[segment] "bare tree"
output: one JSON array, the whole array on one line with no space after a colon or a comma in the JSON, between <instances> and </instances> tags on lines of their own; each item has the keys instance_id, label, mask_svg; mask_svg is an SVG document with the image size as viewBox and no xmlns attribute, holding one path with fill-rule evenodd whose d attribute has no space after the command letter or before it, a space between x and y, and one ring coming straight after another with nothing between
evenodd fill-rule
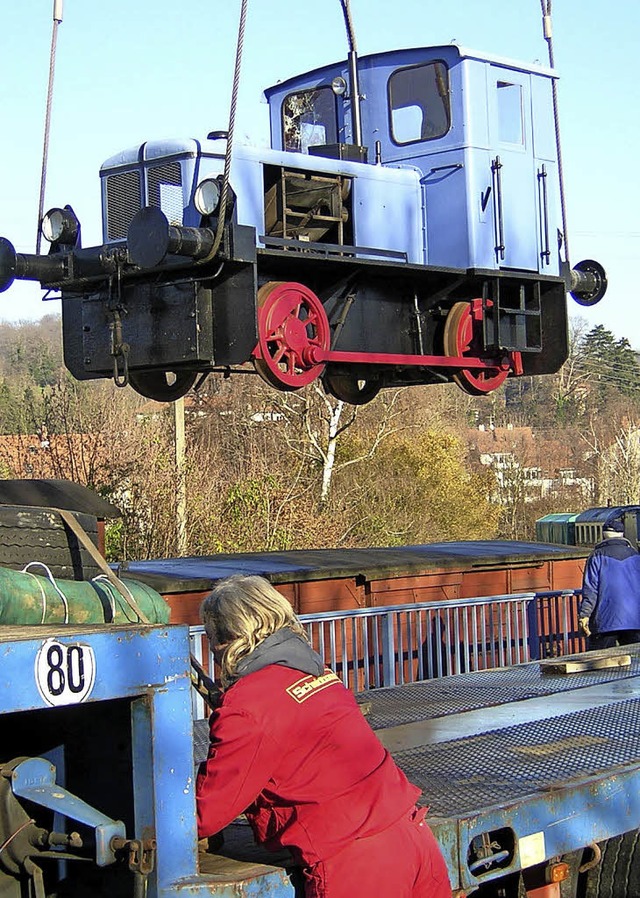
<instances>
[{"instance_id":1,"label":"bare tree","mask_svg":"<svg viewBox=\"0 0 640 898\"><path fill-rule=\"evenodd\" d=\"M588 445L595 474L596 493L594 497L595 501L603 505L616 505L637 504L640 499L640 423L635 420L628 420L621 423L613 433L609 430L603 431L596 428L593 421L589 430L582 437Z\"/></svg>"},{"instance_id":2,"label":"bare tree","mask_svg":"<svg viewBox=\"0 0 640 898\"><path fill-rule=\"evenodd\" d=\"M366 446L357 455L339 459L338 454L339 439L355 424L360 409L356 406L351 406L325 393L318 382L314 382L310 388L295 394L282 394L278 404L290 426L283 429L284 438L291 451L310 465L321 467L319 499L321 506L329 500L334 474L339 470L372 458L383 440L398 429L393 425L397 417L396 407L401 391L397 390L380 394L375 401L377 425L373 433L369 434Z\"/></svg>"},{"instance_id":3,"label":"bare tree","mask_svg":"<svg viewBox=\"0 0 640 898\"><path fill-rule=\"evenodd\" d=\"M583 405L582 393L591 376L590 372L583 367L581 351L584 338L588 331L588 322L583 317L572 318L570 324L569 354L567 360L553 378L553 397L557 412L561 416L570 409L576 410L576 407Z\"/></svg>"}]
</instances>

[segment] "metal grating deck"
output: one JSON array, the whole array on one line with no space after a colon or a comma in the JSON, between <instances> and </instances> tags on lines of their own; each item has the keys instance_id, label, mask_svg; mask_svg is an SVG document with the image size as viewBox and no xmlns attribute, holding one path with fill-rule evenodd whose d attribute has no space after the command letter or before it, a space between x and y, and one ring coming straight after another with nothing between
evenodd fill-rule
<instances>
[{"instance_id":1,"label":"metal grating deck","mask_svg":"<svg viewBox=\"0 0 640 898\"><path fill-rule=\"evenodd\" d=\"M640 645L626 647L622 653L632 654L632 666L569 674L542 673L538 663L455 676L406 686L368 691L364 697L372 704L368 719L383 740L394 728L414 724L421 734L420 722L448 719L453 737L435 738L427 725L417 745L393 751L394 757L409 779L423 790L421 803L430 807L430 817L457 818L498 806L507 806L536 794L551 794L572 782L615 771L627 765L640 765ZM472 725L470 712L497 706L507 707L517 719L521 701L541 699L544 711L539 718L511 725L493 722L488 712L480 731ZM194 723L194 756L197 763L206 757L208 746L208 722L203 720ZM593 687L605 687L606 699L598 704ZM546 697L558 694L567 697L561 702L546 702Z\"/></svg>"},{"instance_id":2,"label":"metal grating deck","mask_svg":"<svg viewBox=\"0 0 640 898\"><path fill-rule=\"evenodd\" d=\"M433 745L425 745L396 753L394 757L409 779L423 790L421 803L430 806L430 814L439 817L460 816L499 805L508 805L536 792L556 790L573 780L588 778L598 771L609 770L627 764L640 763L640 699L631 699L589 710L583 710L547 720L524 724Z\"/></svg>"},{"instance_id":3,"label":"metal grating deck","mask_svg":"<svg viewBox=\"0 0 640 898\"><path fill-rule=\"evenodd\" d=\"M640 675L640 644L624 647L615 654L631 654L631 666L624 668L609 668L581 673L563 674L543 673L538 663L532 662L517 666L445 677L402 686L371 690L361 694L361 698L372 705L367 719L374 729L381 729L505 704L623 680ZM490 715L487 717L487 729L491 727Z\"/></svg>"},{"instance_id":4,"label":"metal grating deck","mask_svg":"<svg viewBox=\"0 0 640 898\"><path fill-rule=\"evenodd\" d=\"M481 880L499 878L505 870L499 865L479 872L469 869L470 848L477 838L490 836L509 851L508 870L566 854L593 842L601 842L640 826L640 644L611 653L632 655L632 665L566 674L542 672L539 663L453 676L427 682L367 692L364 696L372 708L368 717L410 781L423 791L418 803L429 808L429 822L445 856L455 888L467 893L475 890ZM195 721L194 738L196 762L205 758L208 747L208 721Z\"/></svg>"}]
</instances>

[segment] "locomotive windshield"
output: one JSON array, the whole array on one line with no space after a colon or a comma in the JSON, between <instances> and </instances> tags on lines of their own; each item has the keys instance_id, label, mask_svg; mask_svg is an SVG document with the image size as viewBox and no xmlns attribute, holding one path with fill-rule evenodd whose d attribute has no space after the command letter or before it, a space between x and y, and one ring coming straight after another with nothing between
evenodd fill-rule
<instances>
[{"instance_id":1,"label":"locomotive windshield","mask_svg":"<svg viewBox=\"0 0 640 898\"><path fill-rule=\"evenodd\" d=\"M308 152L310 146L331 144L337 142L337 119L335 95L329 86L315 89L300 91L288 95L283 102L282 111L283 144L286 151Z\"/></svg>"},{"instance_id":2,"label":"locomotive windshield","mask_svg":"<svg viewBox=\"0 0 640 898\"><path fill-rule=\"evenodd\" d=\"M400 145L439 138L446 134L450 126L450 113L448 72L444 62L434 62L427 64L402 68L392 74L388 83L391 124L391 135L394 142Z\"/></svg>"}]
</instances>

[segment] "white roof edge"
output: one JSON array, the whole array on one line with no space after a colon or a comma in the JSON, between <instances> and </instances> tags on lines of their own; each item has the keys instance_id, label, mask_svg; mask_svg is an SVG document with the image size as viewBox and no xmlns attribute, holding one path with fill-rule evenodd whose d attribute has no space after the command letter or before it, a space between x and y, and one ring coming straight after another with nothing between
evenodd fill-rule
<instances>
[{"instance_id":1,"label":"white roof edge","mask_svg":"<svg viewBox=\"0 0 640 898\"><path fill-rule=\"evenodd\" d=\"M390 50L374 52L358 56L361 61L369 60L389 54L418 52L422 50L431 52L455 48L461 58L475 59L520 71L529 72L553 78L559 78L557 71L549 66L536 62L529 63L524 61L483 51L475 50L452 41L451 43L428 46L400 47ZM344 63L346 67L346 59L319 66L306 72L299 72L266 87L262 94L268 101L268 94L279 87L304 75L318 73Z\"/></svg>"},{"instance_id":2,"label":"white roof edge","mask_svg":"<svg viewBox=\"0 0 640 898\"><path fill-rule=\"evenodd\" d=\"M525 71L529 71L555 78L559 77L557 71L549 66L537 62L527 63L522 60L518 60L513 58L491 53L479 51L454 43L447 46L453 46L457 48L459 53L462 58L472 58L481 60L511 68Z\"/></svg>"}]
</instances>

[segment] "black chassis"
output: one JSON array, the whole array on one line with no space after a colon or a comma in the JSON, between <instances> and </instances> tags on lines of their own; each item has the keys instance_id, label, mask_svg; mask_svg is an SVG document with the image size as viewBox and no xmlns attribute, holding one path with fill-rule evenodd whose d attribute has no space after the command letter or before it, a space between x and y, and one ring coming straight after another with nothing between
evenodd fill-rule
<instances>
[{"instance_id":1,"label":"black chassis","mask_svg":"<svg viewBox=\"0 0 640 898\"><path fill-rule=\"evenodd\" d=\"M443 331L447 314L456 302L483 299L481 349L485 357L500 358L507 352L522 352L522 373L528 376L556 372L568 354L566 283L563 277L543 277L523 272L426 267L392 259L364 259L355 257L353 248L343 246L335 253L320 244L285 241L278 248L257 249L255 229L229 223L217 258L204 264L182 256L167 256L158 267L146 271L126 263L113 266L109 274L85 276L82 259L87 254L127 258L126 244L72 252L65 277L42 284L62 292L64 363L78 380L123 376L125 355L128 372L226 371L250 361L258 340L257 297L260 286L271 281L299 282L312 289L322 302L331 326L333 350L374 354L444 356ZM328 363L338 371L357 377L376 377L384 387L449 381L454 371L429 364L387 365L376 363Z\"/></svg>"}]
</instances>

